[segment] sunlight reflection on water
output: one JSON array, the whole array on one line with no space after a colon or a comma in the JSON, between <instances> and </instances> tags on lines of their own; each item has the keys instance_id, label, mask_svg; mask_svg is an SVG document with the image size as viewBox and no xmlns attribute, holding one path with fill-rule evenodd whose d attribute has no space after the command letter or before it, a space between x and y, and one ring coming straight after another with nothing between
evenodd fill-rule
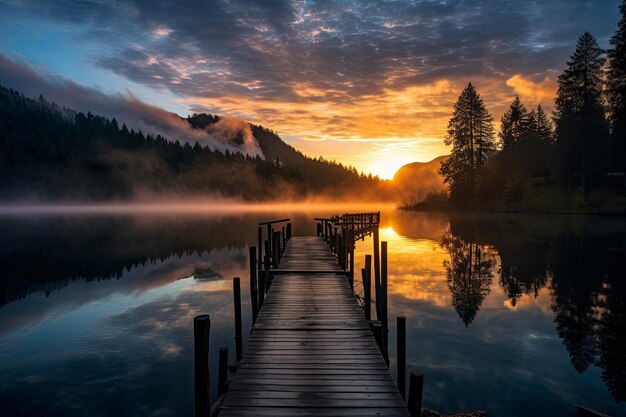
<instances>
[{"instance_id":1,"label":"sunlight reflection on water","mask_svg":"<svg viewBox=\"0 0 626 417\"><path fill-rule=\"evenodd\" d=\"M292 217L295 235L316 233L312 217L348 211L353 208L301 206L274 213L268 208L244 212L186 212L184 217L165 212L149 212L137 217L126 212L100 213L84 216L57 211L53 217L28 215L0 217L0 258L4 269L0 294L0 409L16 415L190 415L192 411L192 317L203 312L211 314L211 364L217 364L217 347L227 345L234 354L231 277L242 276L244 335L250 330L247 245L256 245L256 223L273 217ZM623 370L624 288L619 274L624 270L624 222L618 219L505 217L495 220L431 213L396 212L387 208L382 215L381 238L389 243L389 294L391 371L395 374L395 315L408 316L408 368L426 374L425 405L445 412L479 407L494 415L570 415L575 401L617 416L626 409L613 400L624 388L618 377ZM366 253L372 253L370 238L356 243L355 271L360 271ZM591 348L591 358L580 354Z\"/></svg>"}]
</instances>

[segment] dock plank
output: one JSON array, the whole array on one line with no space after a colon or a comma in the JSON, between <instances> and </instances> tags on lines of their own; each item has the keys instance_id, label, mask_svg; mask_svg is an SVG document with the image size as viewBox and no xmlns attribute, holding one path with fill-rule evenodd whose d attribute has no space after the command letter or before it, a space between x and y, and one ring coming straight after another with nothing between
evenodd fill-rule
<instances>
[{"instance_id":1,"label":"dock plank","mask_svg":"<svg viewBox=\"0 0 626 417\"><path fill-rule=\"evenodd\" d=\"M290 238L251 334L246 351L225 397L219 413L220 417L269 416L380 416L407 417L409 413L376 343L344 273L323 240L314 236Z\"/></svg>"}]
</instances>

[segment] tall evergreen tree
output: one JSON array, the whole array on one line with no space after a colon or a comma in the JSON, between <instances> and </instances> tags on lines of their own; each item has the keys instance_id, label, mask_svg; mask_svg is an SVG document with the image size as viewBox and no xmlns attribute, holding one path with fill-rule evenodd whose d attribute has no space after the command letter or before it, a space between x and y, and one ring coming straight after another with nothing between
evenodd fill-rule
<instances>
[{"instance_id":1,"label":"tall evergreen tree","mask_svg":"<svg viewBox=\"0 0 626 417\"><path fill-rule=\"evenodd\" d=\"M608 65L606 86L606 90L613 145L613 153L617 167L626 173L626 0L624 0L619 8L622 15L616 32L610 41L611 47L607 52ZM626 174L624 177L624 185L626 188Z\"/></svg>"},{"instance_id":2,"label":"tall evergreen tree","mask_svg":"<svg viewBox=\"0 0 626 417\"><path fill-rule=\"evenodd\" d=\"M602 167L603 158L606 157L606 147L608 139L608 125L605 118L605 113L602 103L602 67L604 63L604 52L598 45L596 40L589 32L585 32L579 39L575 51L567 65L567 69L558 78L559 85L555 102L555 109L554 118L556 129L556 138L557 152L561 158L563 172L568 181L568 187L571 191L574 174L579 174L581 178L581 184L584 196L590 191L592 175Z\"/></svg>"},{"instance_id":3,"label":"tall evergreen tree","mask_svg":"<svg viewBox=\"0 0 626 417\"><path fill-rule=\"evenodd\" d=\"M536 110L533 115L532 120L532 129L534 134L541 143L548 145L553 142L553 127L547 115L543 109L541 105L538 105Z\"/></svg>"},{"instance_id":4,"label":"tall evergreen tree","mask_svg":"<svg viewBox=\"0 0 626 417\"><path fill-rule=\"evenodd\" d=\"M507 150L523 139L528 136L531 126L531 120L528 112L526 108L517 95L516 97L502 117L501 122L501 130L499 134L501 143L503 150Z\"/></svg>"},{"instance_id":5,"label":"tall evergreen tree","mask_svg":"<svg viewBox=\"0 0 626 417\"><path fill-rule=\"evenodd\" d=\"M453 116L450 120L448 126L448 133L444 142L447 146L452 145L451 156L443 162L439 171L443 176L450 189L451 197L456 200L468 200L472 198L475 189L477 173L485 164L488 159L496 150L492 117L487 110L482 99L470 82L462 92L454 106Z\"/></svg>"}]
</instances>

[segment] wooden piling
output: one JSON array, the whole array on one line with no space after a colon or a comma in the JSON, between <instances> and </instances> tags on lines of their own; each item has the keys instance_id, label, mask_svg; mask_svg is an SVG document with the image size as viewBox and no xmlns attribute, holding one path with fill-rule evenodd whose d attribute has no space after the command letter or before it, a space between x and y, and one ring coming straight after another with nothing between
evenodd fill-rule
<instances>
[{"instance_id":1,"label":"wooden piling","mask_svg":"<svg viewBox=\"0 0 626 417\"><path fill-rule=\"evenodd\" d=\"M250 267L250 292L252 311L253 322L256 321L256 316L257 318L259 308L258 303L258 293L257 272L256 247L249 247Z\"/></svg>"},{"instance_id":2,"label":"wooden piling","mask_svg":"<svg viewBox=\"0 0 626 417\"><path fill-rule=\"evenodd\" d=\"M289 223L287 223L287 227L286 231L287 235L287 240L291 239L292 235L292 225L289 221Z\"/></svg>"},{"instance_id":3,"label":"wooden piling","mask_svg":"<svg viewBox=\"0 0 626 417\"><path fill-rule=\"evenodd\" d=\"M236 353L236 360L239 361L242 359L243 349L242 323L241 304L241 299L240 278L236 276L233 280L234 309L235 323L235 331Z\"/></svg>"},{"instance_id":4,"label":"wooden piling","mask_svg":"<svg viewBox=\"0 0 626 417\"><path fill-rule=\"evenodd\" d=\"M286 227L284 226L282 226L281 233L281 256L284 249L285 249L287 240L286 235Z\"/></svg>"},{"instance_id":5,"label":"wooden piling","mask_svg":"<svg viewBox=\"0 0 626 417\"><path fill-rule=\"evenodd\" d=\"M261 271L259 275L259 279L258 306L259 309L264 305L267 285L266 281L267 281L268 272L266 271Z\"/></svg>"},{"instance_id":6,"label":"wooden piling","mask_svg":"<svg viewBox=\"0 0 626 417\"><path fill-rule=\"evenodd\" d=\"M279 256L280 252L279 241L279 234L278 232L274 232L272 238L272 261L274 268L277 268L279 263Z\"/></svg>"},{"instance_id":7,"label":"wooden piling","mask_svg":"<svg viewBox=\"0 0 626 417\"><path fill-rule=\"evenodd\" d=\"M422 374L418 374L411 372L409 385L409 389L407 405L411 417L421 417L422 402L423 398L423 394L424 378Z\"/></svg>"},{"instance_id":8,"label":"wooden piling","mask_svg":"<svg viewBox=\"0 0 626 417\"><path fill-rule=\"evenodd\" d=\"M349 249L349 281L352 289L354 290L354 247L355 243L354 228L354 224L352 224L352 228L349 234L350 234L349 243L348 241Z\"/></svg>"},{"instance_id":9,"label":"wooden piling","mask_svg":"<svg viewBox=\"0 0 626 417\"><path fill-rule=\"evenodd\" d=\"M377 224L373 231L373 246L374 268L374 280L376 296L376 305L377 319L382 320L381 314L380 295L380 253L379 232L379 228Z\"/></svg>"},{"instance_id":10,"label":"wooden piling","mask_svg":"<svg viewBox=\"0 0 626 417\"><path fill-rule=\"evenodd\" d=\"M228 365L229 347L220 347L219 352L218 375L217 398L221 397L222 395L226 393L228 375L228 371L229 363Z\"/></svg>"},{"instance_id":11,"label":"wooden piling","mask_svg":"<svg viewBox=\"0 0 626 417\"><path fill-rule=\"evenodd\" d=\"M317 222L316 229L317 235L318 237L322 235L322 224L320 221L318 224Z\"/></svg>"},{"instance_id":12,"label":"wooden piling","mask_svg":"<svg viewBox=\"0 0 626 417\"><path fill-rule=\"evenodd\" d=\"M258 260L258 269L259 273L262 269L263 263L263 238L262 240L263 231L261 226L259 226L258 229L257 243L258 251L257 262Z\"/></svg>"},{"instance_id":13,"label":"wooden piling","mask_svg":"<svg viewBox=\"0 0 626 417\"><path fill-rule=\"evenodd\" d=\"M269 223L266 225L267 229L267 239L269 243L269 250L266 251L267 256L271 258L271 254L273 249L272 246L272 241L273 237L272 232L272 227L271 223Z\"/></svg>"},{"instance_id":14,"label":"wooden piling","mask_svg":"<svg viewBox=\"0 0 626 417\"><path fill-rule=\"evenodd\" d=\"M403 398L405 398L406 392L406 316L399 316L396 318L397 326L397 386Z\"/></svg>"},{"instance_id":15,"label":"wooden piling","mask_svg":"<svg viewBox=\"0 0 626 417\"><path fill-rule=\"evenodd\" d=\"M265 255L264 261L265 261L264 269L266 273L270 270L271 266L271 246L270 242L271 236L267 237L269 239L264 241ZM266 288L264 285L263 288L264 292L266 292Z\"/></svg>"},{"instance_id":16,"label":"wooden piling","mask_svg":"<svg viewBox=\"0 0 626 417\"><path fill-rule=\"evenodd\" d=\"M210 391L209 345L210 325L210 316L205 314L194 317L194 375L195 397L195 417L206 417L210 411L211 402Z\"/></svg>"},{"instance_id":17,"label":"wooden piling","mask_svg":"<svg viewBox=\"0 0 626 417\"><path fill-rule=\"evenodd\" d=\"M388 269L387 242L383 241L381 244L381 301L382 305L381 306L383 333L383 338L385 350L387 353L388 345L388 333L389 329L388 324L388 307L387 300L388 278Z\"/></svg>"},{"instance_id":18,"label":"wooden piling","mask_svg":"<svg viewBox=\"0 0 626 417\"><path fill-rule=\"evenodd\" d=\"M365 306L364 311L366 320L371 320L371 255L365 255L365 265L363 279L364 294L365 302Z\"/></svg>"}]
</instances>

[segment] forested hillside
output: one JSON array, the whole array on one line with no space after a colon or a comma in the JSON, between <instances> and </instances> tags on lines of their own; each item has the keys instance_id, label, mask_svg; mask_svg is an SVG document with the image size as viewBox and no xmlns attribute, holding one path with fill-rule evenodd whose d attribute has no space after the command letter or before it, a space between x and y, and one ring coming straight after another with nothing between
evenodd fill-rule
<instances>
[{"instance_id":1,"label":"forested hillside","mask_svg":"<svg viewBox=\"0 0 626 417\"><path fill-rule=\"evenodd\" d=\"M260 126L252 126L253 135L263 152L264 157L247 155L227 150L223 153L198 144L182 143L177 140L133 130L115 120L63 108L40 97L37 101L12 90L0 86L0 197L3 201L20 200L67 200L82 201L125 200L133 198L158 198L170 195L194 197L240 197L246 200L262 200L319 196L334 199L361 196L367 189L382 198L384 183L378 179L361 175L353 168L348 168L337 163L307 157L282 141L275 133ZM186 119L194 128L202 129L220 120L219 116L200 114ZM235 143L243 138L233 137L225 139Z\"/></svg>"}]
</instances>

